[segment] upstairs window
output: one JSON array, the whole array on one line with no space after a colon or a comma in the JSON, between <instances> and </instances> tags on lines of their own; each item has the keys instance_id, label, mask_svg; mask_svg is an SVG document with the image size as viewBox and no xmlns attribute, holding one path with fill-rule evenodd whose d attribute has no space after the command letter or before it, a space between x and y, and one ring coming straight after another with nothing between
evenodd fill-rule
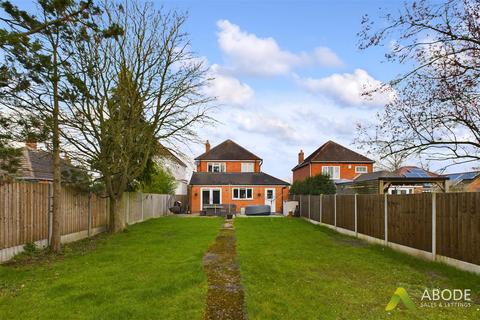
<instances>
[{"instance_id":1,"label":"upstairs window","mask_svg":"<svg viewBox=\"0 0 480 320\"><path fill-rule=\"evenodd\" d=\"M322 169L322 174L324 174L330 176L330 178L335 180L340 179L340 166L323 166Z\"/></svg>"},{"instance_id":2,"label":"upstairs window","mask_svg":"<svg viewBox=\"0 0 480 320\"><path fill-rule=\"evenodd\" d=\"M218 163L208 163L208 172L218 172L218 173L222 172L226 172L225 165L225 163L221 163L222 162Z\"/></svg>"},{"instance_id":3,"label":"upstairs window","mask_svg":"<svg viewBox=\"0 0 480 320\"><path fill-rule=\"evenodd\" d=\"M355 173L367 173L368 171L368 170L367 166L356 166L355 169Z\"/></svg>"},{"instance_id":4,"label":"upstairs window","mask_svg":"<svg viewBox=\"0 0 480 320\"><path fill-rule=\"evenodd\" d=\"M237 200L249 200L253 199L253 189L251 188L233 188L232 191L232 199Z\"/></svg>"},{"instance_id":5,"label":"upstairs window","mask_svg":"<svg viewBox=\"0 0 480 320\"><path fill-rule=\"evenodd\" d=\"M241 163L241 172L254 172L254 163Z\"/></svg>"}]
</instances>

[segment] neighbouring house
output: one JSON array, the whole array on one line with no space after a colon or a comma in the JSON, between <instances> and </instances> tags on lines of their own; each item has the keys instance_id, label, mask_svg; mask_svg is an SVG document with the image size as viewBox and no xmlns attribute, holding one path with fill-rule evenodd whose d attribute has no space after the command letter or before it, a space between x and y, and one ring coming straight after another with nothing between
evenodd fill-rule
<instances>
[{"instance_id":1,"label":"neighbouring house","mask_svg":"<svg viewBox=\"0 0 480 320\"><path fill-rule=\"evenodd\" d=\"M19 180L42 183L48 183L53 181L53 157L51 153L37 148L37 142L27 142L22 149L22 154L20 160L20 166L18 170L15 174L15 178ZM62 181L68 183L83 183L88 181L88 176L84 171L71 164L67 154L62 158L60 160L60 164L62 176Z\"/></svg>"},{"instance_id":2,"label":"neighbouring house","mask_svg":"<svg viewBox=\"0 0 480 320\"><path fill-rule=\"evenodd\" d=\"M449 191L458 192L480 192L480 171L471 171L469 172L465 172L448 174L444 175L449 178L448 183Z\"/></svg>"},{"instance_id":3,"label":"neighbouring house","mask_svg":"<svg viewBox=\"0 0 480 320\"><path fill-rule=\"evenodd\" d=\"M344 181L350 181L362 174L372 172L374 161L333 141L328 141L316 150L306 158L304 158L304 153L301 149L298 155L298 164L292 169L293 175L293 182L305 180L307 177L311 177L320 174L328 174L335 182Z\"/></svg>"},{"instance_id":4,"label":"neighbouring house","mask_svg":"<svg viewBox=\"0 0 480 320\"><path fill-rule=\"evenodd\" d=\"M337 183L337 193L342 194L412 194L426 192L432 192L437 191L444 192L448 191L448 186L446 183L448 177L434 173L424 169L414 166L406 166L394 171L379 171L363 174L357 177L352 181L346 181Z\"/></svg>"},{"instance_id":5,"label":"neighbouring house","mask_svg":"<svg viewBox=\"0 0 480 320\"><path fill-rule=\"evenodd\" d=\"M235 205L237 212L246 206L255 205L270 205L271 212L282 212L283 199L287 199L289 183L262 172L261 167L264 160L231 140L227 140L212 148L207 140L205 147L205 152L196 158L196 171L192 175L190 182L190 205L192 213L197 213L212 205Z\"/></svg>"},{"instance_id":6,"label":"neighbouring house","mask_svg":"<svg viewBox=\"0 0 480 320\"><path fill-rule=\"evenodd\" d=\"M160 162L162 166L170 172L175 179L176 184L175 195L187 195L188 189L188 183L190 176L192 172L192 166L186 163L187 162L184 158L183 160L166 147L162 147L158 161Z\"/></svg>"}]
</instances>

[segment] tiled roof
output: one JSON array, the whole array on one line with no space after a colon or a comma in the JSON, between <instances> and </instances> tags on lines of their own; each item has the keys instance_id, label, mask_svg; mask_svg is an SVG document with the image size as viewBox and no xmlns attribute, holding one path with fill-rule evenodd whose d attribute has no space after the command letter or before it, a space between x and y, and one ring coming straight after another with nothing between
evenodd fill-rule
<instances>
[{"instance_id":1,"label":"tiled roof","mask_svg":"<svg viewBox=\"0 0 480 320\"><path fill-rule=\"evenodd\" d=\"M248 173L242 172L222 173L200 172L194 172L190 181L190 185L219 185L217 186L226 185L289 185L289 183L280 179L274 177L262 172L254 172Z\"/></svg>"},{"instance_id":2,"label":"tiled roof","mask_svg":"<svg viewBox=\"0 0 480 320\"><path fill-rule=\"evenodd\" d=\"M17 178L27 180L32 180L53 181L53 172L52 168L53 164L53 159L52 154L43 150L28 148L30 147L24 147L20 167L16 176ZM68 172L81 169L79 169L67 163L64 159L60 159L61 170L63 178L71 176Z\"/></svg>"},{"instance_id":3,"label":"tiled roof","mask_svg":"<svg viewBox=\"0 0 480 320\"><path fill-rule=\"evenodd\" d=\"M262 159L251 152L229 139L212 148L208 151L194 159L196 160L260 160Z\"/></svg>"},{"instance_id":4,"label":"tiled roof","mask_svg":"<svg viewBox=\"0 0 480 320\"><path fill-rule=\"evenodd\" d=\"M310 155L300 164L299 164L292 169L292 171L304 166L312 162L340 162L363 163L374 163L374 161L360 154L337 143L332 141L328 141L316 150Z\"/></svg>"}]
</instances>

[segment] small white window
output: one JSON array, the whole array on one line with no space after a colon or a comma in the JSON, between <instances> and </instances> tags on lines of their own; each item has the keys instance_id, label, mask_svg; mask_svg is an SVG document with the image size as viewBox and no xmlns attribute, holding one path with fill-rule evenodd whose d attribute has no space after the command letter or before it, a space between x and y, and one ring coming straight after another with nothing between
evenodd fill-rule
<instances>
[{"instance_id":1,"label":"small white window","mask_svg":"<svg viewBox=\"0 0 480 320\"><path fill-rule=\"evenodd\" d=\"M208 163L208 172L225 172L225 163Z\"/></svg>"},{"instance_id":2,"label":"small white window","mask_svg":"<svg viewBox=\"0 0 480 320\"><path fill-rule=\"evenodd\" d=\"M336 179L340 179L340 167L338 166L323 166L322 169L322 174L324 174L330 176L330 178L336 180Z\"/></svg>"},{"instance_id":3,"label":"small white window","mask_svg":"<svg viewBox=\"0 0 480 320\"><path fill-rule=\"evenodd\" d=\"M368 171L368 170L367 166L356 166L355 169L355 173L367 173Z\"/></svg>"},{"instance_id":4,"label":"small white window","mask_svg":"<svg viewBox=\"0 0 480 320\"><path fill-rule=\"evenodd\" d=\"M241 163L241 172L254 172L254 163Z\"/></svg>"},{"instance_id":5,"label":"small white window","mask_svg":"<svg viewBox=\"0 0 480 320\"><path fill-rule=\"evenodd\" d=\"M232 197L232 199L237 200L249 200L253 199L253 192L252 188L233 188Z\"/></svg>"}]
</instances>

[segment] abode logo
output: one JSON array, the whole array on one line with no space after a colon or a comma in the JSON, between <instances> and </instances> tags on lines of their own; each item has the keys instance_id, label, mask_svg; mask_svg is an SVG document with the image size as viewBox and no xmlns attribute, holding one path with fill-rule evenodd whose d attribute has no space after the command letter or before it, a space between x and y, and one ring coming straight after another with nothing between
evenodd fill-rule
<instances>
[{"instance_id":1,"label":"abode logo","mask_svg":"<svg viewBox=\"0 0 480 320\"><path fill-rule=\"evenodd\" d=\"M433 289L425 289L422 295L420 307L425 308L442 308L451 307L464 308L472 306L471 289L443 289L435 288Z\"/></svg>"},{"instance_id":2,"label":"abode logo","mask_svg":"<svg viewBox=\"0 0 480 320\"><path fill-rule=\"evenodd\" d=\"M426 288L423 292L420 301L419 308L448 308L450 307L463 308L472 307L471 289L442 289L436 288L430 289ZM398 306L400 302L409 310L416 310L416 305L410 297L405 289L401 287L396 289L385 309L387 311L393 310Z\"/></svg>"},{"instance_id":3,"label":"abode logo","mask_svg":"<svg viewBox=\"0 0 480 320\"><path fill-rule=\"evenodd\" d=\"M409 296L407 292L404 288L400 287L398 288L397 288L392 297L390 301L387 305L385 309L386 311L390 311L396 308L399 303L399 302L403 302L404 306L411 310L415 310L416 308L415 304Z\"/></svg>"}]
</instances>

